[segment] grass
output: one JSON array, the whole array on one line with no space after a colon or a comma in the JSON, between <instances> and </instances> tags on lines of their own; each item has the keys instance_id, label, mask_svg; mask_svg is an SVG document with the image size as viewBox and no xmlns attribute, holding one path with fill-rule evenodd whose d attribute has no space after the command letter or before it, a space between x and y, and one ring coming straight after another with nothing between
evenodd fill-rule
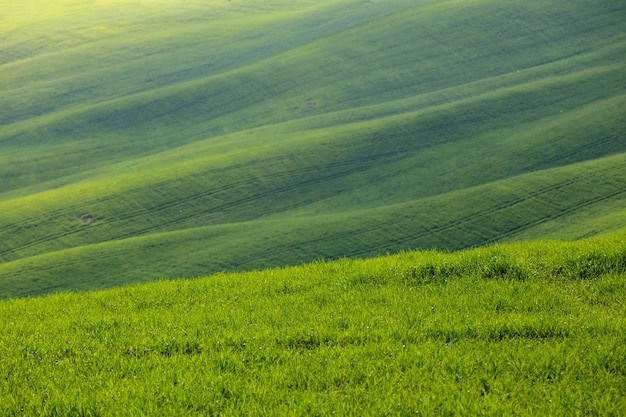
<instances>
[{"instance_id":1,"label":"grass","mask_svg":"<svg viewBox=\"0 0 626 417\"><path fill-rule=\"evenodd\" d=\"M620 232L625 226L623 154L625 150L624 96L625 9L614 2L503 1L396 1L392 2L320 1L91 2L60 0L45 3L29 0L18 5L1 0L0 39L4 53L0 63L0 91L4 104L0 116L0 298L33 295L57 290L98 288L171 276L190 277L225 270L250 269L346 256L368 256L416 248L458 249L495 242L549 237L570 239Z\"/></svg>"},{"instance_id":2,"label":"grass","mask_svg":"<svg viewBox=\"0 0 626 417\"><path fill-rule=\"evenodd\" d=\"M342 260L238 274L222 274L191 280L170 280L97 292L57 294L39 298L0 301L0 394L2 415L331 415L403 415L408 413L422 415L620 415L625 405L626 321L626 246L622 237L588 239L572 243L544 241L499 245L452 253L410 252L369 260Z\"/></svg>"},{"instance_id":3,"label":"grass","mask_svg":"<svg viewBox=\"0 0 626 417\"><path fill-rule=\"evenodd\" d=\"M150 277L179 276L195 276L197 271L215 272L235 268L241 270L263 268L282 263L296 264L321 258L332 259L338 252L351 257L372 256L381 253L398 251L409 246L460 248L471 246L474 241L514 240L518 236L538 237L558 221L560 230L577 231L578 235L565 235L564 238L579 238L590 231L608 233L624 220L624 210L615 210L624 204L623 180L625 165L622 155L586 163L522 176L482 186L389 206L330 214L277 215L275 219L242 222L234 224L197 227L86 245L60 251L27 257L0 265L2 293L12 297L76 289L104 288ZM68 217L67 228L77 228L87 240L90 234L100 238L111 229L97 216L86 224L82 221L76 217ZM258 208L258 202L242 200L239 209L243 215ZM38 245L57 244L62 237L50 237L49 242L42 240ZM606 219L594 213L604 210L612 214ZM518 227L517 218L525 219L524 227ZM605 221L601 229L596 219ZM607 201L616 205L607 207ZM26 246L23 251L35 249ZM617 189L618 195L611 195Z\"/></svg>"}]
</instances>

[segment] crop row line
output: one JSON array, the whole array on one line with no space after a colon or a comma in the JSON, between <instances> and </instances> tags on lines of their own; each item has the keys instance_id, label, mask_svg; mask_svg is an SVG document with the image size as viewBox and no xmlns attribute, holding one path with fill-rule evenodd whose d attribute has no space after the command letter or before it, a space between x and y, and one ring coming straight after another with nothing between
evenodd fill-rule
<instances>
[{"instance_id":1,"label":"crop row line","mask_svg":"<svg viewBox=\"0 0 626 417\"><path fill-rule=\"evenodd\" d=\"M499 235L486 240L482 244L491 243L516 234L520 232L541 224L547 223L547 222L564 217L581 209L594 204L611 199L621 194L626 193L626 187L623 188L609 194L602 195L579 203L574 206L568 208L560 211L559 213L538 219L532 222L519 226Z\"/></svg>"},{"instance_id":2,"label":"crop row line","mask_svg":"<svg viewBox=\"0 0 626 417\"><path fill-rule=\"evenodd\" d=\"M530 198L534 198L545 194L563 187L570 186L581 181L588 180L590 177L578 177L573 179L549 186L544 188L490 208L476 212L450 223L429 229L417 234L409 235L405 238L397 238L395 243L404 243L408 241L425 237L434 233L438 233L458 227L468 222L508 208L521 203ZM352 251L351 255L358 256L363 254L364 250L358 251ZM596 171L595 176L599 175L603 172L612 170L608 168L607 169ZM616 193L616 195L623 192L623 190ZM386 245L382 247L385 248L390 245ZM488 241L484 243L490 243Z\"/></svg>"},{"instance_id":3,"label":"crop row line","mask_svg":"<svg viewBox=\"0 0 626 417\"><path fill-rule=\"evenodd\" d=\"M424 231L417 235L411 235L404 238L396 238L393 244L385 244L381 248L390 248L395 245L401 244L407 241L426 236L430 234L452 229L461 225L467 222L507 208L520 203L530 198L536 197L550 192L557 189L573 185L581 181L589 180L589 177L579 177L552 185L497 206L465 217L453 223ZM356 239L357 236L373 232L381 228L380 224L375 222L366 227L362 227L357 230L353 230L347 231L341 234L335 234L323 237L317 239L307 240L307 245L311 245L327 241L334 240ZM347 256L358 256L371 251L368 249L363 249L344 254ZM607 199L624 192L624 189L617 192L595 200ZM605 171L609 171L609 169L595 171L594 176L600 175ZM289 248L279 252L279 253L292 250Z\"/></svg>"},{"instance_id":4,"label":"crop row line","mask_svg":"<svg viewBox=\"0 0 626 417\"><path fill-rule=\"evenodd\" d=\"M168 222L162 224L160 228L165 228L169 226L186 222L194 218L209 214L217 213L226 211L227 209L285 193L292 190L312 185L324 181L332 180L356 173L368 170L369 166L363 165L359 167L322 176L319 176L288 185L273 188L270 190L227 202L186 216L181 216ZM147 228L145 229L124 235L116 236L116 240L140 234L152 230ZM310 169L297 170L301 173L308 171L323 171L325 168L313 167ZM334 168L351 164L358 160L355 159L341 164L334 164ZM378 159L376 156L358 159L362 162ZM292 176L293 172L290 171L275 177Z\"/></svg>"},{"instance_id":5,"label":"crop row line","mask_svg":"<svg viewBox=\"0 0 626 417\"><path fill-rule=\"evenodd\" d=\"M158 227L162 229L172 225L177 224L207 213L223 211L241 204L269 196L278 192L282 192L302 186L306 186L324 179L330 179L360 171L353 169L339 172L335 175L325 176L302 182L289 187L276 188L272 191L251 196L220 205L169 221L161 223ZM320 172L361 163L361 171L370 167L365 163L395 154L391 152L388 153L325 164L320 166L308 166L288 171L283 171L269 175L265 178L276 180L284 178L292 178L298 176L303 176L312 172ZM248 184L252 184L254 180L239 180L225 185L189 195L183 198L174 198L167 203L160 205L158 211L183 205L240 187L244 187ZM22 250L70 235L83 233L89 230L81 227L71 230L67 230L63 233L49 234L21 245L0 252L0 256ZM145 216L155 210L143 208L125 214L115 219L116 222L128 221L134 218ZM46 219L51 220L78 209L76 206L69 206L52 213L46 213ZM141 234L157 228L153 227L134 231L119 235L114 235L111 239L120 239ZM95 200L92 205L97 202L101 204L114 199L119 199L119 195L115 197L111 196ZM6 233L10 226L15 230L30 223L22 221L20 225L10 225L1 230ZM251 164L243 164L238 167L231 167L220 171L224 172L232 170L240 169ZM30 224L35 225L40 218L31 218ZM271 158L279 160L284 158ZM98 227L97 223L94 227Z\"/></svg>"}]
</instances>

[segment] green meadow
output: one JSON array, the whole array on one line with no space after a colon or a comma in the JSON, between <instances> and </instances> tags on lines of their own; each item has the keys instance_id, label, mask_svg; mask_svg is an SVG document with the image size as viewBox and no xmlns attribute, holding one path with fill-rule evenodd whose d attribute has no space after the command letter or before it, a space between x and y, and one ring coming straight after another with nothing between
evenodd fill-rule
<instances>
[{"instance_id":1,"label":"green meadow","mask_svg":"<svg viewBox=\"0 0 626 417\"><path fill-rule=\"evenodd\" d=\"M621 416L626 409L626 43L626 2L611 0L209 0L0 0L0 416L251 416L412 415Z\"/></svg>"},{"instance_id":2,"label":"green meadow","mask_svg":"<svg viewBox=\"0 0 626 417\"><path fill-rule=\"evenodd\" d=\"M577 242L536 241L529 243L500 244L456 252L408 252L367 260L346 259L243 273L225 273L189 280L167 280L100 291L56 294L0 301L0 414L4 416L110 416L413 415L620 416L626 407L626 245L623 237L585 239Z\"/></svg>"},{"instance_id":3,"label":"green meadow","mask_svg":"<svg viewBox=\"0 0 626 417\"><path fill-rule=\"evenodd\" d=\"M98 289L171 277L191 277L223 271L245 271L328 259L373 257L413 249L457 250L489 244L548 238L573 240L600 235L623 235L626 225L626 6L617 1L495 0L388 1L322 0L143 1L135 0L0 0L0 298L31 296L60 291Z\"/></svg>"}]
</instances>

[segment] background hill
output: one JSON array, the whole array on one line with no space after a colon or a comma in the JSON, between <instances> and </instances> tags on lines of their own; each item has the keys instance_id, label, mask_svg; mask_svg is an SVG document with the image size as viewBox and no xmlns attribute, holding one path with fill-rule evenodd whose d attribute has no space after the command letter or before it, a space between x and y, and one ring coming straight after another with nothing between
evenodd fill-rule
<instances>
[{"instance_id":1,"label":"background hill","mask_svg":"<svg viewBox=\"0 0 626 417\"><path fill-rule=\"evenodd\" d=\"M0 297L31 295L60 290L97 288L170 276L195 276L221 270L249 269L343 256L368 256L414 248L458 249L492 242L543 237L573 239L591 235L625 233L626 213L626 3L611 1L458 1L248 0L188 2L157 1L0 1Z\"/></svg>"}]
</instances>

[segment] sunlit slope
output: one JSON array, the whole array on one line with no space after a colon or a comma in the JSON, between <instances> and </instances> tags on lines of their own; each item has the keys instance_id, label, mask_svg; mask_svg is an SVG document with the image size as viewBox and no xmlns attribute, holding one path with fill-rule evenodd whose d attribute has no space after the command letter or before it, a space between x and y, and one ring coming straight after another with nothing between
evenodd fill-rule
<instances>
[{"instance_id":1,"label":"sunlit slope","mask_svg":"<svg viewBox=\"0 0 626 417\"><path fill-rule=\"evenodd\" d=\"M44 7L32 0L16 4L0 1L7 14L0 16L0 95L0 286L0 295L20 295L174 276L192 276L222 269L262 267L327 257L367 255L418 247L459 248L500 240L545 237L572 238L616 232L625 228L626 138L626 6L616 2L500 1L320 1L95 2L58 0Z\"/></svg>"},{"instance_id":2,"label":"sunlit slope","mask_svg":"<svg viewBox=\"0 0 626 417\"><path fill-rule=\"evenodd\" d=\"M616 415L623 415L626 398L626 241L615 236L569 242L537 241L495 245L450 253L431 251L406 252L372 259L348 259L242 273L217 274L192 280L169 280L102 291L50 295L28 299L0 300L0 416L79 415L153 416L364 415Z\"/></svg>"}]
</instances>

